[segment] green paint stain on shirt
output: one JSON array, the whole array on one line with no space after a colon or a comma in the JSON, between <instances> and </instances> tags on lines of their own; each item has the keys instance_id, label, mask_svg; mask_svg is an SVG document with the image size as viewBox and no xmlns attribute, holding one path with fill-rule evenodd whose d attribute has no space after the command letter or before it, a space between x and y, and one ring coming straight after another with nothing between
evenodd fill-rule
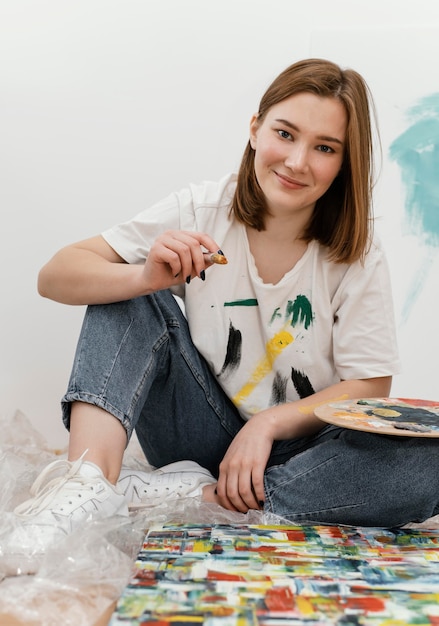
<instances>
[{"instance_id":1,"label":"green paint stain on shirt","mask_svg":"<svg viewBox=\"0 0 439 626\"><path fill-rule=\"evenodd\" d=\"M273 323L275 319L283 317L282 316L280 312L280 307L277 307L273 313L271 318L270 323L271 324Z\"/></svg>"},{"instance_id":2,"label":"green paint stain on shirt","mask_svg":"<svg viewBox=\"0 0 439 626\"><path fill-rule=\"evenodd\" d=\"M294 301L289 300L286 313L287 320L291 315L291 326L295 327L299 323L303 324L306 330L310 326L313 320L313 316L312 305L306 296L302 295L298 295Z\"/></svg>"},{"instance_id":3,"label":"green paint stain on shirt","mask_svg":"<svg viewBox=\"0 0 439 626\"><path fill-rule=\"evenodd\" d=\"M257 299L244 299L240 300L237 300L229 302L224 302L224 306L226 307L243 306L258 306L258 302Z\"/></svg>"}]
</instances>

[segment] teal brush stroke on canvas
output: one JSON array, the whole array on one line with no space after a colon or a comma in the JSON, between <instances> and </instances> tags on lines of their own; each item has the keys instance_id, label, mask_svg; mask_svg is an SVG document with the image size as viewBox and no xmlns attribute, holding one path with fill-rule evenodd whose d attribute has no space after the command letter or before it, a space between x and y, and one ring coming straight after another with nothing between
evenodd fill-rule
<instances>
[{"instance_id":1,"label":"teal brush stroke on canvas","mask_svg":"<svg viewBox=\"0 0 439 626\"><path fill-rule=\"evenodd\" d=\"M410 127L391 144L389 154L390 158L398 163L406 191L405 212L409 223L415 233L421 235L426 243L435 246L439 245L439 93L424 98L420 103L409 110L409 117L413 122Z\"/></svg>"},{"instance_id":2,"label":"teal brush stroke on canvas","mask_svg":"<svg viewBox=\"0 0 439 626\"><path fill-rule=\"evenodd\" d=\"M426 254L421 266L416 273L413 283L409 289L402 313L403 321L407 319L411 309L421 292L429 273L439 242L439 93L434 93L423 98L407 112L410 125L390 146L389 157L399 165L406 194L405 205L405 216L410 232L418 236L425 247Z\"/></svg>"}]
</instances>

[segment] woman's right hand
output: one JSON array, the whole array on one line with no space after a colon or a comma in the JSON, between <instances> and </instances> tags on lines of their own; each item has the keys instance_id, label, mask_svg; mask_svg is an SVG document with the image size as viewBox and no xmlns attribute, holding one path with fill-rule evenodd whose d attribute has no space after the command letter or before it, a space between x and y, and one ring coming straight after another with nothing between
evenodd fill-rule
<instances>
[{"instance_id":1,"label":"woman's right hand","mask_svg":"<svg viewBox=\"0 0 439 626\"><path fill-rule=\"evenodd\" d=\"M161 234L154 242L143 268L142 279L145 289L145 293L151 293L189 281L196 276L203 276L202 272L211 264L203 254L206 250L215 253L218 249L218 245L211 237L204 233L188 231L174 231L169 230Z\"/></svg>"},{"instance_id":2,"label":"woman's right hand","mask_svg":"<svg viewBox=\"0 0 439 626\"><path fill-rule=\"evenodd\" d=\"M128 264L116 252L100 235L72 244L58 251L39 272L38 287L40 295L62 303L77 305L100 304L126 300L165 289L182 283L190 277L198 276L211 264L203 255L204 248L212 253L218 251L218 245L208 234L183 231L166 231L155 240L144 265Z\"/></svg>"}]
</instances>

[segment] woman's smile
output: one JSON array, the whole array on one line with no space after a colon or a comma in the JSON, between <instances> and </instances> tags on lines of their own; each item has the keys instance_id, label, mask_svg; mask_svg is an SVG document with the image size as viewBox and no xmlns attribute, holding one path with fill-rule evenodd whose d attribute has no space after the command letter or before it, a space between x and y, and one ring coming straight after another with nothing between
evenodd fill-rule
<instances>
[{"instance_id":1,"label":"woman's smile","mask_svg":"<svg viewBox=\"0 0 439 626\"><path fill-rule=\"evenodd\" d=\"M299 190L304 188L307 186L306 183L298 181L297 179L294 179L284 174L282 174L276 171L274 171L274 173L277 177L280 183L286 187L292 189L297 189Z\"/></svg>"}]
</instances>

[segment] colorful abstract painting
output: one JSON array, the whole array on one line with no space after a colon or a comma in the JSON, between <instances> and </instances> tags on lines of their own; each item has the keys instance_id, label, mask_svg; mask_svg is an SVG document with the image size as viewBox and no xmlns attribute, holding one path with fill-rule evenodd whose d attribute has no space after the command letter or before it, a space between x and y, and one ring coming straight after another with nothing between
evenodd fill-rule
<instances>
[{"instance_id":1,"label":"colorful abstract painting","mask_svg":"<svg viewBox=\"0 0 439 626\"><path fill-rule=\"evenodd\" d=\"M391 530L321 526L279 526L214 524L169 524L149 531L136 561L134 575L121 597L109 626L186 626L190 625L219 626L324 626L328 625L401 626L409 624L439 625L439 531L413 530Z\"/></svg>"}]
</instances>

